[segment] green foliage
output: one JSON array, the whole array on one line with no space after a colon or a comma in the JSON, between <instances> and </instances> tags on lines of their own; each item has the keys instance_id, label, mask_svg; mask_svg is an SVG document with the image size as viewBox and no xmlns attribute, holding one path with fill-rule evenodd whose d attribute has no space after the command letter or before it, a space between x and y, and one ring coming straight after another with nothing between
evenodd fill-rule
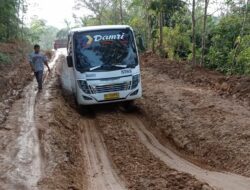
<instances>
[{"instance_id":1,"label":"green foliage","mask_svg":"<svg viewBox=\"0 0 250 190\"><path fill-rule=\"evenodd\" d=\"M24 13L26 10L26 5L25 0L0 0L0 41L5 41L17 38L21 36L21 31L20 27L23 23L22 20L21 13Z\"/></svg>"},{"instance_id":2,"label":"green foliage","mask_svg":"<svg viewBox=\"0 0 250 190\"><path fill-rule=\"evenodd\" d=\"M244 74L250 74L250 35L245 35L247 36L244 36L241 42L241 45L240 45L238 54L236 56L236 63L238 66L238 67L242 68L239 72L239 73Z\"/></svg>"},{"instance_id":3,"label":"green foliage","mask_svg":"<svg viewBox=\"0 0 250 190\"><path fill-rule=\"evenodd\" d=\"M59 30L56 35L56 39L60 40L67 39L67 34L68 36L69 29L65 28L60 30Z\"/></svg>"},{"instance_id":4,"label":"green foliage","mask_svg":"<svg viewBox=\"0 0 250 190\"><path fill-rule=\"evenodd\" d=\"M18 24L18 20L15 14L16 14L16 6L15 1L8 1L0 0L0 11L1 9L0 16L0 33L1 31L0 39L1 41L6 40L14 36L15 34L9 29L13 28L14 30Z\"/></svg>"},{"instance_id":5,"label":"green foliage","mask_svg":"<svg viewBox=\"0 0 250 190\"><path fill-rule=\"evenodd\" d=\"M142 11L140 7L133 7L132 9L131 7L128 13L130 15L131 15L128 21L128 24L133 27L133 28L135 32L137 38L139 34L142 41L142 39L147 39L147 22L145 22L145 19ZM141 46L145 46L141 43L143 42L139 42L138 45L140 44L141 48L139 49L145 49Z\"/></svg>"},{"instance_id":6,"label":"green foliage","mask_svg":"<svg viewBox=\"0 0 250 190\"><path fill-rule=\"evenodd\" d=\"M26 41L32 43L40 43L43 48L48 49L52 48L52 45L55 37L58 30L54 27L50 26L47 26L45 21L37 18L39 17L34 17L32 21L30 26L28 27L24 25L24 16L27 10L27 5L26 0L0 0L0 41L3 42L19 40ZM1 55L2 58L5 59L5 56Z\"/></svg>"},{"instance_id":7,"label":"green foliage","mask_svg":"<svg viewBox=\"0 0 250 190\"><path fill-rule=\"evenodd\" d=\"M250 39L249 35L250 31L250 24L246 22L246 26L242 29L242 24L243 20L241 16L237 14L234 14L223 17L220 21L215 27L212 36L211 41L211 45L209 49L209 52L207 56L207 66L214 68L218 70L227 74L236 74L234 73L243 74L250 74L250 58L249 60L250 54Z\"/></svg>"},{"instance_id":8,"label":"green foliage","mask_svg":"<svg viewBox=\"0 0 250 190\"><path fill-rule=\"evenodd\" d=\"M188 56L190 52L191 46L189 35L185 32L181 31L181 27L178 25L177 24L174 28L168 27L164 27L163 33L163 37L164 43L165 52L167 52L167 57L171 59L177 59L181 58L182 59L186 59Z\"/></svg>"},{"instance_id":9,"label":"green foliage","mask_svg":"<svg viewBox=\"0 0 250 190\"><path fill-rule=\"evenodd\" d=\"M10 57L6 54L0 52L0 64L9 64L10 62Z\"/></svg>"},{"instance_id":10,"label":"green foliage","mask_svg":"<svg viewBox=\"0 0 250 190\"><path fill-rule=\"evenodd\" d=\"M46 26L45 28L45 32L41 34L40 39L40 44L43 49L48 50L53 48L53 44L55 39L56 39L56 34L57 36L58 29L52 26Z\"/></svg>"},{"instance_id":11,"label":"green foliage","mask_svg":"<svg viewBox=\"0 0 250 190\"><path fill-rule=\"evenodd\" d=\"M35 18L32 19L30 26L31 36L30 35L31 41L32 43L37 42L35 43L39 43L40 39L40 36L44 34L46 30L46 21L44 20L39 19L35 17Z\"/></svg>"},{"instance_id":12,"label":"green foliage","mask_svg":"<svg viewBox=\"0 0 250 190\"><path fill-rule=\"evenodd\" d=\"M57 34L59 30L56 28L52 26L49 26L47 25L45 20L39 19L36 17L34 17L31 22L30 27L26 32L29 34L28 40L33 44L38 44L40 45L42 49L52 49L54 40L56 39Z\"/></svg>"},{"instance_id":13,"label":"green foliage","mask_svg":"<svg viewBox=\"0 0 250 190\"><path fill-rule=\"evenodd\" d=\"M183 0L76 0L76 9L83 7L88 8L93 14L82 17L74 17L76 22L74 27L105 24L127 24L132 26L135 32L138 46L144 52L144 45L149 49L155 50L159 53L171 59L190 59L192 56L191 42L192 44L192 14L190 9L190 5ZM221 16L207 15L206 31L203 34L204 1L196 1L197 5L195 11L196 24L195 33L196 59L200 61L201 53L204 53L205 66L215 69L228 74L250 74L250 17L249 13L250 9L249 1L228 0L223 2L227 9ZM29 42L33 44L38 43L45 49L51 49L54 39L63 39L67 38L68 32L73 24L65 19L66 28L59 30L52 26L48 26L45 21L36 17L32 21L29 27L23 25L23 16L26 11L26 0L0 0L0 41L9 41L13 39L21 39ZM0 62L8 63L8 57L4 54L0 54ZM202 38L205 34L205 42L202 46ZM203 51L202 47L205 47Z\"/></svg>"}]
</instances>

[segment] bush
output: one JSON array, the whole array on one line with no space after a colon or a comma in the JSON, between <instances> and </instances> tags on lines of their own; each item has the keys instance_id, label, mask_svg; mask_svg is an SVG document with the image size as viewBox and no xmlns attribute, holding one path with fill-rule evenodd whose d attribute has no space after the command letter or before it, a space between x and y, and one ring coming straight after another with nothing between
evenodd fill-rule
<instances>
[{"instance_id":1,"label":"bush","mask_svg":"<svg viewBox=\"0 0 250 190\"><path fill-rule=\"evenodd\" d=\"M0 64L9 64L11 61L9 55L5 54L0 52Z\"/></svg>"},{"instance_id":2,"label":"bush","mask_svg":"<svg viewBox=\"0 0 250 190\"><path fill-rule=\"evenodd\" d=\"M245 28L245 32L241 34L242 22L242 18L238 15L233 15L222 18L216 27L215 27L211 41L212 43L209 50L207 57L207 65L209 68L213 68L221 72L228 74L250 74L250 35L246 35L249 31L247 27Z\"/></svg>"},{"instance_id":3,"label":"bush","mask_svg":"<svg viewBox=\"0 0 250 190\"><path fill-rule=\"evenodd\" d=\"M163 42L165 52L167 52L167 57L171 59L187 59L189 54L190 54L191 45L189 37L187 33L181 31L181 27L178 25L177 24L174 28L166 27L164 27L163 32Z\"/></svg>"}]
</instances>

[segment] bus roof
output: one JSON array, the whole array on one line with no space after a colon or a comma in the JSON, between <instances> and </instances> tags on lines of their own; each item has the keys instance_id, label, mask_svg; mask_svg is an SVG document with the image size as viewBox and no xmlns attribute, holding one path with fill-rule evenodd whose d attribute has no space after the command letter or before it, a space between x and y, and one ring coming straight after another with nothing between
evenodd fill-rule
<instances>
[{"instance_id":1,"label":"bus roof","mask_svg":"<svg viewBox=\"0 0 250 190\"><path fill-rule=\"evenodd\" d=\"M89 26L85 27L77 28L70 30L70 34L74 34L76 32L94 31L97 30L114 29L123 29L130 28L130 29L132 28L128 25L102 25L98 26Z\"/></svg>"}]
</instances>

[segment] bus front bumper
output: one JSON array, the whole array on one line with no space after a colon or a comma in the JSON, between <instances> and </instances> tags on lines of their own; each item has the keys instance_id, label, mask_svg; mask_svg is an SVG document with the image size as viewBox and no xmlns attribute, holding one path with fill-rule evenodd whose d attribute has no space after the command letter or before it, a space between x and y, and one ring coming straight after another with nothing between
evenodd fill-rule
<instances>
[{"instance_id":1,"label":"bus front bumper","mask_svg":"<svg viewBox=\"0 0 250 190\"><path fill-rule=\"evenodd\" d=\"M78 104L83 105L90 105L101 104L117 102L128 101L137 99L142 97L142 92L141 88L135 88L137 89L127 91L111 92L107 93L91 94L86 94L82 92L83 91L77 93L77 98Z\"/></svg>"}]
</instances>

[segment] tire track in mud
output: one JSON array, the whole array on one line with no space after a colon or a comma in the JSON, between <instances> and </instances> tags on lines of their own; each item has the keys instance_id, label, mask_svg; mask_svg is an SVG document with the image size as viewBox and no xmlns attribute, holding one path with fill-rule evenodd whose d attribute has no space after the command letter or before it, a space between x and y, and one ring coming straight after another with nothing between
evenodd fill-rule
<instances>
[{"instance_id":1,"label":"tire track in mud","mask_svg":"<svg viewBox=\"0 0 250 190\"><path fill-rule=\"evenodd\" d=\"M95 117L91 119L83 116L78 122L77 125L81 132L80 144L82 145L81 150L81 155L84 155L84 165L82 166L86 172L85 176L88 190L121 190L126 189L125 182L128 188L136 190L141 189L154 190L159 189L163 190L164 189L184 189L197 190L212 189L205 183L201 183L193 177L187 174L171 169L147 150L146 146L139 142L135 131L125 123L124 124L121 115L116 112L111 105L112 112L108 107L103 105L101 111L97 108L94 113ZM120 172L117 175L116 171ZM98 130L97 127L101 127Z\"/></svg>"},{"instance_id":2,"label":"tire track in mud","mask_svg":"<svg viewBox=\"0 0 250 190\"><path fill-rule=\"evenodd\" d=\"M36 106L36 118L40 146L43 162L43 166L42 170L44 174L39 180L38 185L39 190L87 190L87 179L85 170L84 157L79 140L81 132L77 125L81 117L76 111L70 103L66 101L67 94L64 94L61 90L58 78L60 63L64 62L65 56L61 52L57 52L58 56L55 61L55 65L48 76L48 79L45 86L46 87Z\"/></svg>"},{"instance_id":3,"label":"tire track in mud","mask_svg":"<svg viewBox=\"0 0 250 190\"><path fill-rule=\"evenodd\" d=\"M5 190L38 190L37 184L42 176L42 158L41 154L37 128L35 120L35 113L37 100L40 98L40 94L38 92L36 88L36 81L34 78L31 83L25 87L22 94L23 96L22 98L14 103L10 111L9 117L7 119L4 127L10 131L6 133L1 131L0 135L1 139L1 145L4 150L0 157L1 162L0 165L2 171L0 173L0 187ZM58 57L58 54L50 65L54 65ZM44 82L46 82L48 75L46 71L44 79Z\"/></svg>"},{"instance_id":4,"label":"tire track in mud","mask_svg":"<svg viewBox=\"0 0 250 190\"><path fill-rule=\"evenodd\" d=\"M119 177L120 175L124 178L129 189L134 190L142 189L149 190L174 190L178 189L195 190L213 190L207 184L196 179L188 173L181 172L171 168L149 151L145 145L140 140L136 132L127 120L123 116L119 111L111 107L100 112L98 110L95 120L103 138L109 154L112 161L119 172Z\"/></svg>"},{"instance_id":5,"label":"tire track in mud","mask_svg":"<svg viewBox=\"0 0 250 190\"><path fill-rule=\"evenodd\" d=\"M162 145L150 131L146 129L146 128L142 121L136 116L129 114L124 115L124 117L137 133L141 141L150 151L152 153L166 163L170 167L179 171L183 172L188 173L195 176L198 180L203 181L207 183L211 186L219 190L249 190L250 186L250 178L244 177L239 175L228 173L216 172L203 169L188 161L182 158L166 147Z\"/></svg>"},{"instance_id":6,"label":"tire track in mud","mask_svg":"<svg viewBox=\"0 0 250 190\"><path fill-rule=\"evenodd\" d=\"M115 169L113 166L112 162L109 157L105 144L99 132L96 127L96 118L90 118L87 116L77 113L72 113L80 116L79 120L75 121L70 121L73 126L75 125L78 129L79 135L80 151L81 151L80 155L83 155L84 164L81 166L85 173L83 177L86 185L83 189L96 190L126 190L126 184L118 176ZM62 68L68 68L65 58L60 61L62 62L58 69L59 69L60 77L61 81L65 82L65 75L61 73L63 72ZM67 102L71 105L73 104L68 98ZM63 83L61 87L64 87ZM73 111L77 112L76 110Z\"/></svg>"},{"instance_id":7,"label":"tire track in mud","mask_svg":"<svg viewBox=\"0 0 250 190\"><path fill-rule=\"evenodd\" d=\"M6 128L15 131L11 136L12 138L7 141L9 141L5 148L5 155L1 155L2 162L1 164L1 168L8 167L1 172L1 176L2 182L0 182L1 187L7 190L18 189L37 190L36 186L38 181L42 174L41 169L41 164L42 164L40 152L39 141L36 127L34 119L35 106L35 102L37 97L35 89L35 81L34 81L24 89L25 95L23 99L21 99L14 104L9 117L6 122ZM4 142L6 140L3 138L10 138L10 136L2 137Z\"/></svg>"},{"instance_id":8,"label":"tire track in mud","mask_svg":"<svg viewBox=\"0 0 250 190\"><path fill-rule=\"evenodd\" d=\"M125 185L119 178L113 168L107 153L105 145L102 138L99 134L96 128L94 121L90 119L84 118L81 122L82 137L81 141L83 148L83 152L84 152L87 170L88 180L88 189L91 190L126 190Z\"/></svg>"}]
</instances>

